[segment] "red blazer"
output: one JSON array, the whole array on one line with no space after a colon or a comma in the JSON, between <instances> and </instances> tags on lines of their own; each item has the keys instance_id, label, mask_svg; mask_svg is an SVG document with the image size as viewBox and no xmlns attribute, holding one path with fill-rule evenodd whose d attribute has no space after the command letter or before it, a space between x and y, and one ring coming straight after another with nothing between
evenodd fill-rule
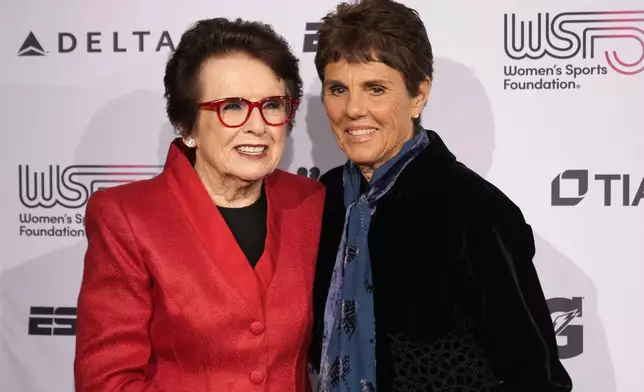
<instances>
[{"instance_id":1,"label":"red blazer","mask_svg":"<svg viewBox=\"0 0 644 392\"><path fill-rule=\"evenodd\" d=\"M76 351L74 366L76 392L160 392L253 392L302 392L309 388L306 358L312 329L312 288L324 197L323 187L317 181L278 170L265 179L268 213L266 248L255 269L251 267L197 176L178 138L171 146L163 173L155 178L98 191L89 200L86 211L86 231L88 243L78 304Z\"/></svg>"}]
</instances>

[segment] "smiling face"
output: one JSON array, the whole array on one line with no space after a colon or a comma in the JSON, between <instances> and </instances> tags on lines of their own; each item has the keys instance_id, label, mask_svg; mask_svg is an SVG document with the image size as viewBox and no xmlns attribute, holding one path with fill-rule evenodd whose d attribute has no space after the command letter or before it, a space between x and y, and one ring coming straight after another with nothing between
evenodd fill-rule
<instances>
[{"instance_id":1,"label":"smiling face","mask_svg":"<svg viewBox=\"0 0 644 392\"><path fill-rule=\"evenodd\" d=\"M402 73L381 62L373 62L353 64L343 60L327 64L324 71L323 99L327 115L338 144L350 160L360 167L369 179L372 172L399 152L405 142L413 137L413 117L420 115L429 95L429 78L421 82L418 96L410 97Z\"/></svg>"},{"instance_id":2,"label":"smiling face","mask_svg":"<svg viewBox=\"0 0 644 392\"><path fill-rule=\"evenodd\" d=\"M258 108L252 110L248 119L241 127L228 127L220 120L237 119L243 106L240 102L228 102L219 107L221 117L215 110L200 110L192 137L196 143L196 166L207 172L209 177L219 177L220 181L231 177L247 182L260 180L275 170L282 156L287 125L271 126L266 124ZM243 98L253 102L269 97L286 95L285 85L265 63L240 53L220 57L212 58L206 61L201 68L199 79L200 102L208 102L226 98ZM273 101L264 105L271 110L276 109Z\"/></svg>"}]
</instances>

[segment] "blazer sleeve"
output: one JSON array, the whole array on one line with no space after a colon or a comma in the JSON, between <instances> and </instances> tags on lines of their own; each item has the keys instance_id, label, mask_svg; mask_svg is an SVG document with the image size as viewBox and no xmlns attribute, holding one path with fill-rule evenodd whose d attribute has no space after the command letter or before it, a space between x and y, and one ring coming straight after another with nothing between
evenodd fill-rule
<instances>
[{"instance_id":1,"label":"blazer sleeve","mask_svg":"<svg viewBox=\"0 0 644 392\"><path fill-rule=\"evenodd\" d=\"M478 222L469 239L470 256L474 272L480 282L485 336L493 361L493 366L503 382L493 392L567 392L572 390L572 381L558 357L558 348L549 310L533 261L535 252L534 237L530 226L525 222L517 207L494 212L494 217Z\"/></svg>"},{"instance_id":2,"label":"blazer sleeve","mask_svg":"<svg viewBox=\"0 0 644 392\"><path fill-rule=\"evenodd\" d=\"M85 226L88 245L84 259L84 268L78 300L76 345L74 365L75 392L157 392L162 391L145 377L152 351L148 330L152 309L150 290L150 279L136 247L134 236L124 211L116 200L107 191L98 191L91 196L86 207Z\"/></svg>"}]
</instances>

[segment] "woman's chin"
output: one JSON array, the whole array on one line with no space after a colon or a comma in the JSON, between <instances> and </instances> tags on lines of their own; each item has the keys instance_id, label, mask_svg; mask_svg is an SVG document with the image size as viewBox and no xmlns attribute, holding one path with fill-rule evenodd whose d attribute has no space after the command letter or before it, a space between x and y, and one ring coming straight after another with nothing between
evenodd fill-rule
<instances>
[{"instance_id":1,"label":"woman's chin","mask_svg":"<svg viewBox=\"0 0 644 392\"><path fill-rule=\"evenodd\" d=\"M354 164L359 165L370 166L374 164L377 160L376 154L374 154L370 151L366 150L367 151L351 151L347 155L348 159L354 163Z\"/></svg>"},{"instance_id":2,"label":"woman's chin","mask_svg":"<svg viewBox=\"0 0 644 392\"><path fill-rule=\"evenodd\" d=\"M251 167L239 168L232 173L233 176L238 178L243 181L248 182L254 182L259 181L263 179L270 174L273 170L269 167L264 165L260 167Z\"/></svg>"}]
</instances>

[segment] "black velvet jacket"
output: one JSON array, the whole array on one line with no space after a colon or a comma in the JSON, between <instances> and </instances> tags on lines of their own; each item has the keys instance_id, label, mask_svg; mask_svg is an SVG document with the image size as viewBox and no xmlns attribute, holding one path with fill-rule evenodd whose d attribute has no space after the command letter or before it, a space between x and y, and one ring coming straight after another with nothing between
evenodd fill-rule
<instances>
[{"instance_id":1,"label":"black velvet jacket","mask_svg":"<svg viewBox=\"0 0 644 392\"><path fill-rule=\"evenodd\" d=\"M377 391L385 392L563 392L572 390L572 382L560 361L550 314L532 260L535 251L532 232L518 207L497 188L459 162L434 131L426 131L431 141L429 146L406 167L391 190L378 203L369 231L369 247L373 276L376 331ZM324 307L344 222L342 167L336 167L320 178L327 189L318 262L314 288L314 335L311 350L311 359L315 370L319 370Z\"/></svg>"}]
</instances>

